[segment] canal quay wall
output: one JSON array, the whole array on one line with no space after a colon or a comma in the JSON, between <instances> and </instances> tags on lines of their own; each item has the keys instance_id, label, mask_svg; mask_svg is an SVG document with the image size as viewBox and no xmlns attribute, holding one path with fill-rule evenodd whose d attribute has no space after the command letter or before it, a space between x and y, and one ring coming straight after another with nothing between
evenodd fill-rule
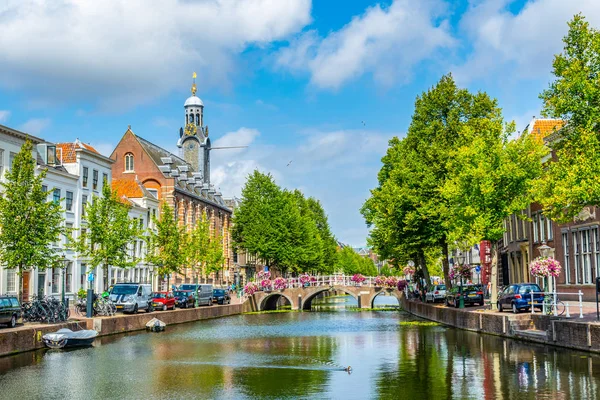
<instances>
[{"instance_id":1,"label":"canal quay wall","mask_svg":"<svg viewBox=\"0 0 600 400\"><path fill-rule=\"evenodd\" d=\"M145 324L153 318L163 321L167 326L177 324L235 315L249 311L247 302L242 304L235 304L219 306L201 307L149 313L141 312L137 314L119 314L111 317L81 318L77 321L55 324L25 325L7 329L0 328L0 356L4 356L39 349L45 347L41 337L45 334L55 332L60 329L67 328L75 331L85 329L93 329L99 332L99 336L104 336L147 329Z\"/></svg>"},{"instance_id":2,"label":"canal quay wall","mask_svg":"<svg viewBox=\"0 0 600 400\"><path fill-rule=\"evenodd\" d=\"M513 314L494 312L485 312L465 309L465 310L422 303L408 300L403 296L400 304L404 310L416 316L461 329L550 345L591 352L600 353L600 323L578 322L573 319L567 320L545 315L527 313Z\"/></svg>"}]
</instances>

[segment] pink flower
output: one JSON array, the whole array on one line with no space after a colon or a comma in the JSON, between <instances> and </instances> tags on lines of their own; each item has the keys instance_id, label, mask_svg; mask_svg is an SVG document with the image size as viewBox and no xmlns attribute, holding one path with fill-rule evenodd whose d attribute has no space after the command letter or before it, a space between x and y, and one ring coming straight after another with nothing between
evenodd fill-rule
<instances>
[{"instance_id":1,"label":"pink flower","mask_svg":"<svg viewBox=\"0 0 600 400\"><path fill-rule=\"evenodd\" d=\"M361 274L354 274L350 281L352 281L356 283L362 283L366 278Z\"/></svg>"},{"instance_id":2,"label":"pink flower","mask_svg":"<svg viewBox=\"0 0 600 400\"><path fill-rule=\"evenodd\" d=\"M386 277L384 276L377 276L374 281L375 285L379 287L381 287L385 285L386 281Z\"/></svg>"},{"instance_id":3,"label":"pink flower","mask_svg":"<svg viewBox=\"0 0 600 400\"><path fill-rule=\"evenodd\" d=\"M530 272L532 276L543 278L550 277L548 276L556 277L560 275L562 268L559 261L551 257L546 258L538 257L530 263Z\"/></svg>"},{"instance_id":4,"label":"pink flower","mask_svg":"<svg viewBox=\"0 0 600 400\"><path fill-rule=\"evenodd\" d=\"M287 286L287 281L286 279L282 277L279 277L275 279L273 285L276 290L282 290L286 288Z\"/></svg>"},{"instance_id":5,"label":"pink flower","mask_svg":"<svg viewBox=\"0 0 600 400\"><path fill-rule=\"evenodd\" d=\"M251 295L258 291L258 286L253 282L248 282L244 287L244 292L249 295Z\"/></svg>"}]
</instances>

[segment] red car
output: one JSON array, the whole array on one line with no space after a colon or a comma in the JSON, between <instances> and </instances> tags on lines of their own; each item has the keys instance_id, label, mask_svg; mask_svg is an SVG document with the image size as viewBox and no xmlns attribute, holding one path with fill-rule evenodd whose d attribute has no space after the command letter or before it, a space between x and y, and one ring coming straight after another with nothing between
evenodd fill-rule
<instances>
[{"instance_id":1,"label":"red car","mask_svg":"<svg viewBox=\"0 0 600 400\"><path fill-rule=\"evenodd\" d=\"M168 292L152 292L152 302L151 306L152 310L160 310L165 311L168 309L175 309L175 299L172 293Z\"/></svg>"}]
</instances>

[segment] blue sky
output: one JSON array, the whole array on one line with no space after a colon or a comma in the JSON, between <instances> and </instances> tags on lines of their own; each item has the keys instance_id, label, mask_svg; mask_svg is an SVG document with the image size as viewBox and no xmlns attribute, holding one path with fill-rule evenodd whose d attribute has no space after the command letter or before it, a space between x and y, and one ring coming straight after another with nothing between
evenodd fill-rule
<instances>
[{"instance_id":1,"label":"blue sky","mask_svg":"<svg viewBox=\"0 0 600 400\"><path fill-rule=\"evenodd\" d=\"M416 96L436 83L442 75L452 71L459 84L472 90L484 90L498 99L507 119L514 119L522 130L533 115L539 115L538 93L549 84L552 56L561 50L568 19L582 11L594 27L600 26L600 8L595 0L473 0L469 1L419 0L372 1L354 0L166 0L159 2L142 1L4 0L0 7L0 123L58 142L79 139L109 154L130 124L135 133L175 152L179 127L183 125L183 103L189 95L192 71L198 72L198 94L205 102L205 119L216 145L249 145L248 149L213 152L212 180L226 196L239 196L246 176L255 168L272 173L281 186L299 189L321 200L339 240L357 246L364 245L368 231L358 210L376 183L376 175L390 138L407 130Z\"/></svg>"}]
</instances>

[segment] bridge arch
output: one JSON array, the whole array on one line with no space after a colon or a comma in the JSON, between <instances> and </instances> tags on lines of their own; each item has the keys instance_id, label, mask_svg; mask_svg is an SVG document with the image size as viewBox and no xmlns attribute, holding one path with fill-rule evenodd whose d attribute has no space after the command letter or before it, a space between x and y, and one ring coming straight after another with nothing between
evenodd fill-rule
<instances>
[{"instance_id":1,"label":"bridge arch","mask_svg":"<svg viewBox=\"0 0 600 400\"><path fill-rule=\"evenodd\" d=\"M282 297L286 299L291 306L293 304L291 298L287 295L281 292L274 292L265 296L260 302L258 310L262 311L271 310L277 310L277 304Z\"/></svg>"},{"instance_id":2,"label":"bridge arch","mask_svg":"<svg viewBox=\"0 0 600 400\"><path fill-rule=\"evenodd\" d=\"M386 291L387 290L376 290L371 296L368 301L369 306L370 308L374 308L374 304L375 298L379 296L380 295L385 295ZM396 289L394 289L388 292L398 300L398 305L399 307L402 303L401 302L402 292Z\"/></svg>"},{"instance_id":3,"label":"bridge arch","mask_svg":"<svg viewBox=\"0 0 600 400\"><path fill-rule=\"evenodd\" d=\"M343 292L351 296L356 300L358 300L358 294L354 292L351 288L347 288L343 286L332 286L334 287L326 286L318 287L314 290L306 294L306 295L302 300L302 310L310 310L312 301L318 294L328 291L334 290Z\"/></svg>"}]
</instances>

